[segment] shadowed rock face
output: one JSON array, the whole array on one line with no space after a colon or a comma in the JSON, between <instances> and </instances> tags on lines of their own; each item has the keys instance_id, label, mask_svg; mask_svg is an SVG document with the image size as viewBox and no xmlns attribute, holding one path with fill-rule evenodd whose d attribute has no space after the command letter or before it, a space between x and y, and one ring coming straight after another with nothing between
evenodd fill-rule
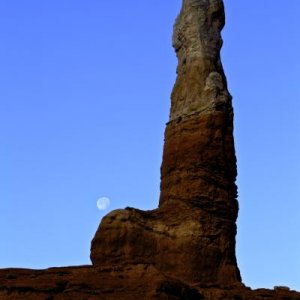
<instances>
[{"instance_id":1,"label":"shadowed rock face","mask_svg":"<svg viewBox=\"0 0 300 300\"><path fill-rule=\"evenodd\" d=\"M92 242L91 258L94 265L151 264L164 273L192 284L212 284L231 285L239 283L241 279L236 263L235 250L236 221L238 209L236 198L236 162L233 137L233 113L230 95L227 90L227 85L220 59L220 52L222 41L220 32L224 24L224 10L222 1L185 0L174 27L173 44L178 58L177 79L172 93L170 117L165 133L165 141L161 174L161 193L158 209L146 212L131 208L114 211L104 218Z\"/></svg>"},{"instance_id":2,"label":"shadowed rock face","mask_svg":"<svg viewBox=\"0 0 300 300\"><path fill-rule=\"evenodd\" d=\"M105 300L131 300L135 299L156 300L199 300L203 299L214 300L300 300L300 294L294 291L290 291L286 288L277 288L274 290L261 289L253 291L242 286L230 289L222 289L218 287L204 287L198 288L192 287L180 281L165 275L152 266L146 265L132 265L125 267L94 267L90 266L55 268L44 270L4 269L0 271L0 300L7 300Z\"/></svg>"}]
</instances>

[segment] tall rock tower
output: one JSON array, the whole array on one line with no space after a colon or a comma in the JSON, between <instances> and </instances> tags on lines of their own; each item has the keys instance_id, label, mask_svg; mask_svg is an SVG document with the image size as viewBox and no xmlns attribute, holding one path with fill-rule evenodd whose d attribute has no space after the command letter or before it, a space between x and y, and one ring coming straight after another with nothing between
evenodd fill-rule
<instances>
[{"instance_id":1,"label":"tall rock tower","mask_svg":"<svg viewBox=\"0 0 300 300\"><path fill-rule=\"evenodd\" d=\"M173 43L178 59L177 78L171 97L171 105L170 118L166 128L164 150L161 171L161 191L159 208L152 211L142 211L131 208L113 211L104 218L92 242L91 257L93 264L102 266L140 264L151 265L161 272L190 284L230 286L240 283L241 279L236 261L235 250L236 221L238 210L236 181L236 161L233 136L233 112L231 99L220 59L220 51L222 44L221 31L224 25L224 9L222 0L183 0L182 8L174 26Z\"/></svg>"}]
</instances>

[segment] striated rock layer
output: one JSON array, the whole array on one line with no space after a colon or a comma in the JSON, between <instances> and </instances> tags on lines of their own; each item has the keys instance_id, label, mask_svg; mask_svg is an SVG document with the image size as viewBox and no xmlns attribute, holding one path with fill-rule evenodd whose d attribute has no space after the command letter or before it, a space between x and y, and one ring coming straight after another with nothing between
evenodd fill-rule
<instances>
[{"instance_id":1,"label":"striated rock layer","mask_svg":"<svg viewBox=\"0 0 300 300\"><path fill-rule=\"evenodd\" d=\"M236 198L236 162L233 137L233 110L220 58L220 50L222 43L220 32L224 24L224 10L222 1L199 1L185 0L174 27L173 45L178 57L177 79L173 90L170 117L165 133L165 141L161 174L161 195L158 209L145 212L130 208L112 212L104 218L92 242L91 258L94 265L150 264L163 273L191 284L216 284L224 286L239 284L241 280L235 257L235 241L238 206Z\"/></svg>"},{"instance_id":2,"label":"striated rock layer","mask_svg":"<svg viewBox=\"0 0 300 300\"><path fill-rule=\"evenodd\" d=\"M149 212L131 208L113 211L104 217L91 244L91 258L93 266L54 268L46 270L0 269L0 299L12 300L35 299L47 300L74 299L122 299L126 300L139 299L149 299L196 300L200 299L221 300L261 300L266 299L289 300L300 300L300 294L283 287L272 290L261 289L253 291L242 284L235 254L236 221L238 210L236 181L236 161L233 136L233 112L231 99L220 59L220 51L222 44L221 31L224 25L224 9L222 0L183 0L182 8L174 26L173 45L178 58L177 79L172 93L170 117L165 133L165 141L161 171L161 193L158 208Z\"/></svg>"}]
</instances>

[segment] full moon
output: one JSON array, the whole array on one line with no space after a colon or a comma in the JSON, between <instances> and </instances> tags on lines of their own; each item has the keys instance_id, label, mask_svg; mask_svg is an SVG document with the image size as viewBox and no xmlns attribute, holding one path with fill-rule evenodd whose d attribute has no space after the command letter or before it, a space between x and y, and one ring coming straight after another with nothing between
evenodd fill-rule
<instances>
[{"instance_id":1,"label":"full moon","mask_svg":"<svg viewBox=\"0 0 300 300\"><path fill-rule=\"evenodd\" d=\"M97 202L97 208L100 210L105 210L109 207L110 203L110 199L107 197L102 197L98 199Z\"/></svg>"}]
</instances>

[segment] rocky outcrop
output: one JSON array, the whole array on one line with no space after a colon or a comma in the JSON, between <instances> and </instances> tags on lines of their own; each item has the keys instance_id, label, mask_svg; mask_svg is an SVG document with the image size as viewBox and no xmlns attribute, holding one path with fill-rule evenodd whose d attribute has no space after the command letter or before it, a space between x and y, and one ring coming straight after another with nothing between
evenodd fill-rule
<instances>
[{"instance_id":1,"label":"rocky outcrop","mask_svg":"<svg viewBox=\"0 0 300 300\"><path fill-rule=\"evenodd\" d=\"M90 266L55 268L44 270L4 269L0 271L0 300L70 300L131 300L135 299L156 300L230 300L300 300L300 294L294 291L290 291L286 288L277 288L274 290L261 289L253 291L244 287L239 287L223 289L217 286L209 287L193 287L173 278L166 276L150 265L132 265L125 267L94 267Z\"/></svg>"},{"instance_id":2,"label":"rocky outcrop","mask_svg":"<svg viewBox=\"0 0 300 300\"><path fill-rule=\"evenodd\" d=\"M238 210L236 181L236 161L233 136L233 111L231 99L220 59L220 51L222 44L221 31L225 23L223 0L183 0L182 8L174 26L173 45L178 58L177 78L171 97L170 118L165 131L165 140L161 170L161 191L158 208L151 211L143 211L132 208L113 211L104 217L91 244L91 254L92 266L53 268L46 270L0 269L0 299L14 300L49 299L122 299L126 300L139 299L150 299L195 300L202 299L225 300L245 300L282 299L300 300L300 294L285 287L278 287L274 290L261 289L253 291L242 284L235 254L236 221Z\"/></svg>"},{"instance_id":3,"label":"rocky outcrop","mask_svg":"<svg viewBox=\"0 0 300 300\"><path fill-rule=\"evenodd\" d=\"M174 27L173 44L178 58L177 79L172 94L170 119L165 132L165 141L161 174L161 195L158 209L145 212L130 208L113 212L104 218L92 242L91 257L93 264L99 266L108 265L147 264L152 265L163 273L191 284L232 286L240 283L241 279L236 263L235 250L236 221L238 209L236 197L236 162L233 138L233 111L220 58L220 49L222 44L221 33L224 23L224 10L222 1L199 1L185 0Z\"/></svg>"},{"instance_id":4,"label":"rocky outcrop","mask_svg":"<svg viewBox=\"0 0 300 300\"><path fill-rule=\"evenodd\" d=\"M92 300L96 299L115 300L152 299L150 300L165 299L184 300L192 299L196 300L203 299L200 293L195 289L180 281L166 276L159 272L152 266L139 264L123 267L93 267L89 266L58 268L53 268L46 270L34 270L14 269L0 270L0 299L3 300L66 300L83 300L87 299Z\"/></svg>"}]
</instances>

